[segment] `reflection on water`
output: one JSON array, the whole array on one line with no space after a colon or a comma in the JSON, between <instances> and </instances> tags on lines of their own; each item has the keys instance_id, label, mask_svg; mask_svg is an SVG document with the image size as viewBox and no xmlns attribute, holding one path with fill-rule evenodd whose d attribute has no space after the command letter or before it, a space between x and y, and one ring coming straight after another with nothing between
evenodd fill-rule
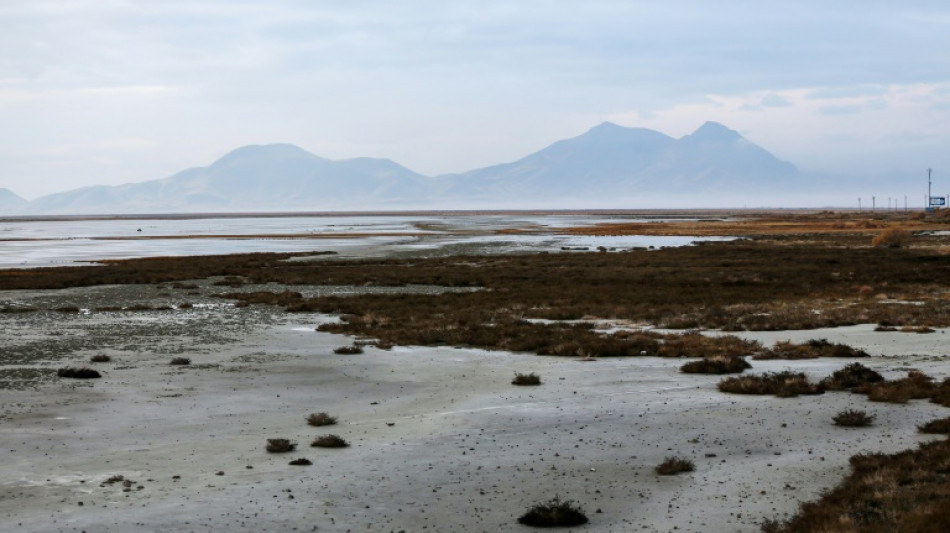
<instances>
[{"instance_id":1,"label":"reflection on water","mask_svg":"<svg viewBox=\"0 0 950 533\"><path fill-rule=\"evenodd\" d=\"M450 253L503 253L604 247L614 249L682 246L698 240L713 240L717 238L630 236L597 237L558 235L557 229L609 222L643 220L633 217L582 215L483 215L466 214L445 216L388 216L254 217L134 220L126 219L92 220L0 221L0 267L59 266L99 260L141 257L203 255L260 252L336 252L342 256L375 256L392 254L443 255ZM496 234L500 230L531 230L530 234Z\"/></svg>"}]
</instances>

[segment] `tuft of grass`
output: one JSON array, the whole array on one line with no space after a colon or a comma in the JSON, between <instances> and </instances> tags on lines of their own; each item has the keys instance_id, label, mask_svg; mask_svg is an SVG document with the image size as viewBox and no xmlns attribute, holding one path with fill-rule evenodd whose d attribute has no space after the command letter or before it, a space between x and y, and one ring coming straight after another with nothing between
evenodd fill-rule
<instances>
[{"instance_id":1,"label":"tuft of grass","mask_svg":"<svg viewBox=\"0 0 950 533\"><path fill-rule=\"evenodd\" d=\"M848 409L839 412L833 419L835 425L843 427L865 427L871 425L875 417L874 415L868 415L864 410L856 410Z\"/></svg>"},{"instance_id":2,"label":"tuft of grass","mask_svg":"<svg viewBox=\"0 0 950 533\"><path fill-rule=\"evenodd\" d=\"M91 379L100 378L101 374L96 370L84 367L65 367L57 370L57 375L62 378L85 379Z\"/></svg>"},{"instance_id":3,"label":"tuft of grass","mask_svg":"<svg viewBox=\"0 0 950 533\"><path fill-rule=\"evenodd\" d=\"M921 433L934 434L950 434L950 417L939 419L933 420L917 427Z\"/></svg>"},{"instance_id":4,"label":"tuft of grass","mask_svg":"<svg viewBox=\"0 0 950 533\"><path fill-rule=\"evenodd\" d=\"M94 363L103 362L107 362L111 361L111 357L109 355L103 354L99 354L95 355L90 358L90 362L96 362Z\"/></svg>"},{"instance_id":5,"label":"tuft of grass","mask_svg":"<svg viewBox=\"0 0 950 533\"><path fill-rule=\"evenodd\" d=\"M322 426L333 425L337 423L337 418L332 416L325 412L311 413L307 418L307 423L312 426Z\"/></svg>"},{"instance_id":6,"label":"tuft of grass","mask_svg":"<svg viewBox=\"0 0 950 533\"><path fill-rule=\"evenodd\" d=\"M299 458L294 460L293 460L288 463L289 465L302 466L308 466L314 464L309 459L305 458Z\"/></svg>"},{"instance_id":7,"label":"tuft of grass","mask_svg":"<svg viewBox=\"0 0 950 533\"><path fill-rule=\"evenodd\" d=\"M885 381L883 376L877 372L859 363L855 362L848 365L836 371L830 376L820 381L820 385L829 390L849 390Z\"/></svg>"},{"instance_id":8,"label":"tuft of grass","mask_svg":"<svg viewBox=\"0 0 950 533\"><path fill-rule=\"evenodd\" d=\"M730 355L728 356L719 356L705 357L699 360L688 362L681 367L680 371L684 373L713 374L724 374L741 373L745 370L752 367L744 358L739 356Z\"/></svg>"},{"instance_id":9,"label":"tuft of grass","mask_svg":"<svg viewBox=\"0 0 950 533\"><path fill-rule=\"evenodd\" d=\"M684 472L690 472L695 470L695 465L691 460L678 457L667 457L662 463L655 467L655 472L659 475L665 475L663 476L674 475Z\"/></svg>"},{"instance_id":10,"label":"tuft of grass","mask_svg":"<svg viewBox=\"0 0 950 533\"><path fill-rule=\"evenodd\" d=\"M338 448L348 447L349 443L340 436L333 434L329 434L317 438L311 443L311 447Z\"/></svg>"},{"instance_id":11,"label":"tuft of grass","mask_svg":"<svg viewBox=\"0 0 950 533\"><path fill-rule=\"evenodd\" d=\"M580 508L570 501L562 501L557 497L545 503L536 504L518 519L519 524L537 527L566 527L584 525L589 520Z\"/></svg>"},{"instance_id":12,"label":"tuft of grass","mask_svg":"<svg viewBox=\"0 0 950 533\"><path fill-rule=\"evenodd\" d=\"M350 346L345 346L339 347L334 350L334 353L339 354L347 354L345 355L359 354L363 353L363 348L360 346L355 344Z\"/></svg>"},{"instance_id":13,"label":"tuft of grass","mask_svg":"<svg viewBox=\"0 0 950 533\"><path fill-rule=\"evenodd\" d=\"M296 449L297 443L285 438L269 438L267 440L266 451L270 453L283 453L290 452Z\"/></svg>"},{"instance_id":14,"label":"tuft of grass","mask_svg":"<svg viewBox=\"0 0 950 533\"><path fill-rule=\"evenodd\" d=\"M831 343L825 339L813 339L801 344L797 344L787 341L776 342L773 348L765 350L754 356L755 360L766 360L777 359L790 360L813 359L821 357L846 358L869 357L867 352L839 343Z\"/></svg>"},{"instance_id":15,"label":"tuft of grass","mask_svg":"<svg viewBox=\"0 0 950 533\"><path fill-rule=\"evenodd\" d=\"M912 237L911 231L901 227L891 227L883 230L872 238L872 247L899 248L908 244Z\"/></svg>"},{"instance_id":16,"label":"tuft of grass","mask_svg":"<svg viewBox=\"0 0 950 533\"><path fill-rule=\"evenodd\" d=\"M515 378L510 382L514 385L525 386L529 386L540 385L541 381L540 376L534 373L524 374L520 373L516 373Z\"/></svg>"},{"instance_id":17,"label":"tuft of grass","mask_svg":"<svg viewBox=\"0 0 950 533\"><path fill-rule=\"evenodd\" d=\"M942 389L933 382L933 378L919 371L909 371L907 377L897 380L881 382L855 388L856 392L865 393L870 401L906 404L910 399L920 399L933 398Z\"/></svg>"},{"instance_id":18,"label":"tuft of grass","mask_svg":"<svg viewBox=\"0 0 950 533\"><path fill-rule=\"evenodd\" d=\"M804 373L797 373L790 371L784 371L775 373L767 373L762 375L729 377L722 380L717 386L718 390L728 393L761 395L770 394L780 397L794 397L802 394L809 395L824 393L824 389L818 384L812 384Z\"/></svg>"},{"instance_id":19,"label":"tuft of grass","mask_svg":"<svg viewBox=\"0 0 950 533\"><path fill-rule=\"evenodd\" d=\"M171 365L190 365L192 361L188 358L182 357L174 357L170 362Z\"/></svg>"}]
</instances>

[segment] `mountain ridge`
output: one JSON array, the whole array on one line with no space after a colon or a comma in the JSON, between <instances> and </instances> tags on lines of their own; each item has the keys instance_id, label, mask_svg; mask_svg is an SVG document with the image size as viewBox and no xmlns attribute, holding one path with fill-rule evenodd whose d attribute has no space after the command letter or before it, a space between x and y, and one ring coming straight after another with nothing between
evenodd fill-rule
<instances>
[{"instance_id":1,"label":"mountain ridge","mask_svg":"<svg viewBox=\"0 0 950 533\"><path fill-rule=\"evenodd\" d=\"M427 177L388 159L365 157L337 160L326 159L289 143L241 146L203 167L188 168L165 178L114 186L90 186L41 197L16 207L24 212L61 214L259 210L345 210L379 208L417 209L432 207L433 203L460 208L523 205L527 207L575 207L585 204L649 202L650 198L689 193L794 189L803 177L792 163L782 161L730 128L716 122L706 122L692 133L677 139L652 129L621 126L605 121L574 137L560 140L517 160L463 172Z\"/></svg>"}]
</instances>

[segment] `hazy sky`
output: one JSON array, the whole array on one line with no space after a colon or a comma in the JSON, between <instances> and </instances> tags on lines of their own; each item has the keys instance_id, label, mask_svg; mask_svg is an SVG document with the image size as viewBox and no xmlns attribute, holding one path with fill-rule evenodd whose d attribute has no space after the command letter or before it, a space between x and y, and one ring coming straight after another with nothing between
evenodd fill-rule
<instances>
[{"instance_id":1,"label":"hazy sky","mask_svg":"<svg viewBox=\"0 0 950 533\"><path fill-rule=\"evenodd\" d=\"M560 139L578 135L602 121L655 129L678 138L709 120L719 121L804 170L921 173L929 166L950 186L950 2L940 1L844 0L829 1L637 0L431 1L71 0L0 0L0 184L27 198L93 184L115 184L161 178L188 167L203 166L241 145L289 141L326 158L387 157L426 175L461 171L516 159Z\"/></svg>"}]
</instances>

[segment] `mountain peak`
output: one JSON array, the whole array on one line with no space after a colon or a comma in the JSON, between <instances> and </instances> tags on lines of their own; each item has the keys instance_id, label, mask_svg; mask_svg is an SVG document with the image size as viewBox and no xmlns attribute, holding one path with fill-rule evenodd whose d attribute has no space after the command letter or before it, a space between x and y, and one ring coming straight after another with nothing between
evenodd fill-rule
<instances>
[{"instance_id":1,"label":"mountain peak","mask_svg":"<svg viewBox=\"0 0 950 533\"><path fill-rule=\"evenodd\" d=\"M743 138L739 133L717 122L711 121L707 121L699 128L688 137L697 140L709 140L723 142L730 142Z\"/></svg>"},{"instance_id":2,"label":"mountain peak","mask_svg":"<svg viewBox=\"0 0 950 533\"><path fill-rule=\"evenodd\" d=\"M238 148L226 154L212 164L212 166L217 166L239 164L253 161L266 160L313 159L322 159L317 156L295 145L287 143L274 143L276 144L254 145L249 145Z\"/></svg>"}]
</instances>

